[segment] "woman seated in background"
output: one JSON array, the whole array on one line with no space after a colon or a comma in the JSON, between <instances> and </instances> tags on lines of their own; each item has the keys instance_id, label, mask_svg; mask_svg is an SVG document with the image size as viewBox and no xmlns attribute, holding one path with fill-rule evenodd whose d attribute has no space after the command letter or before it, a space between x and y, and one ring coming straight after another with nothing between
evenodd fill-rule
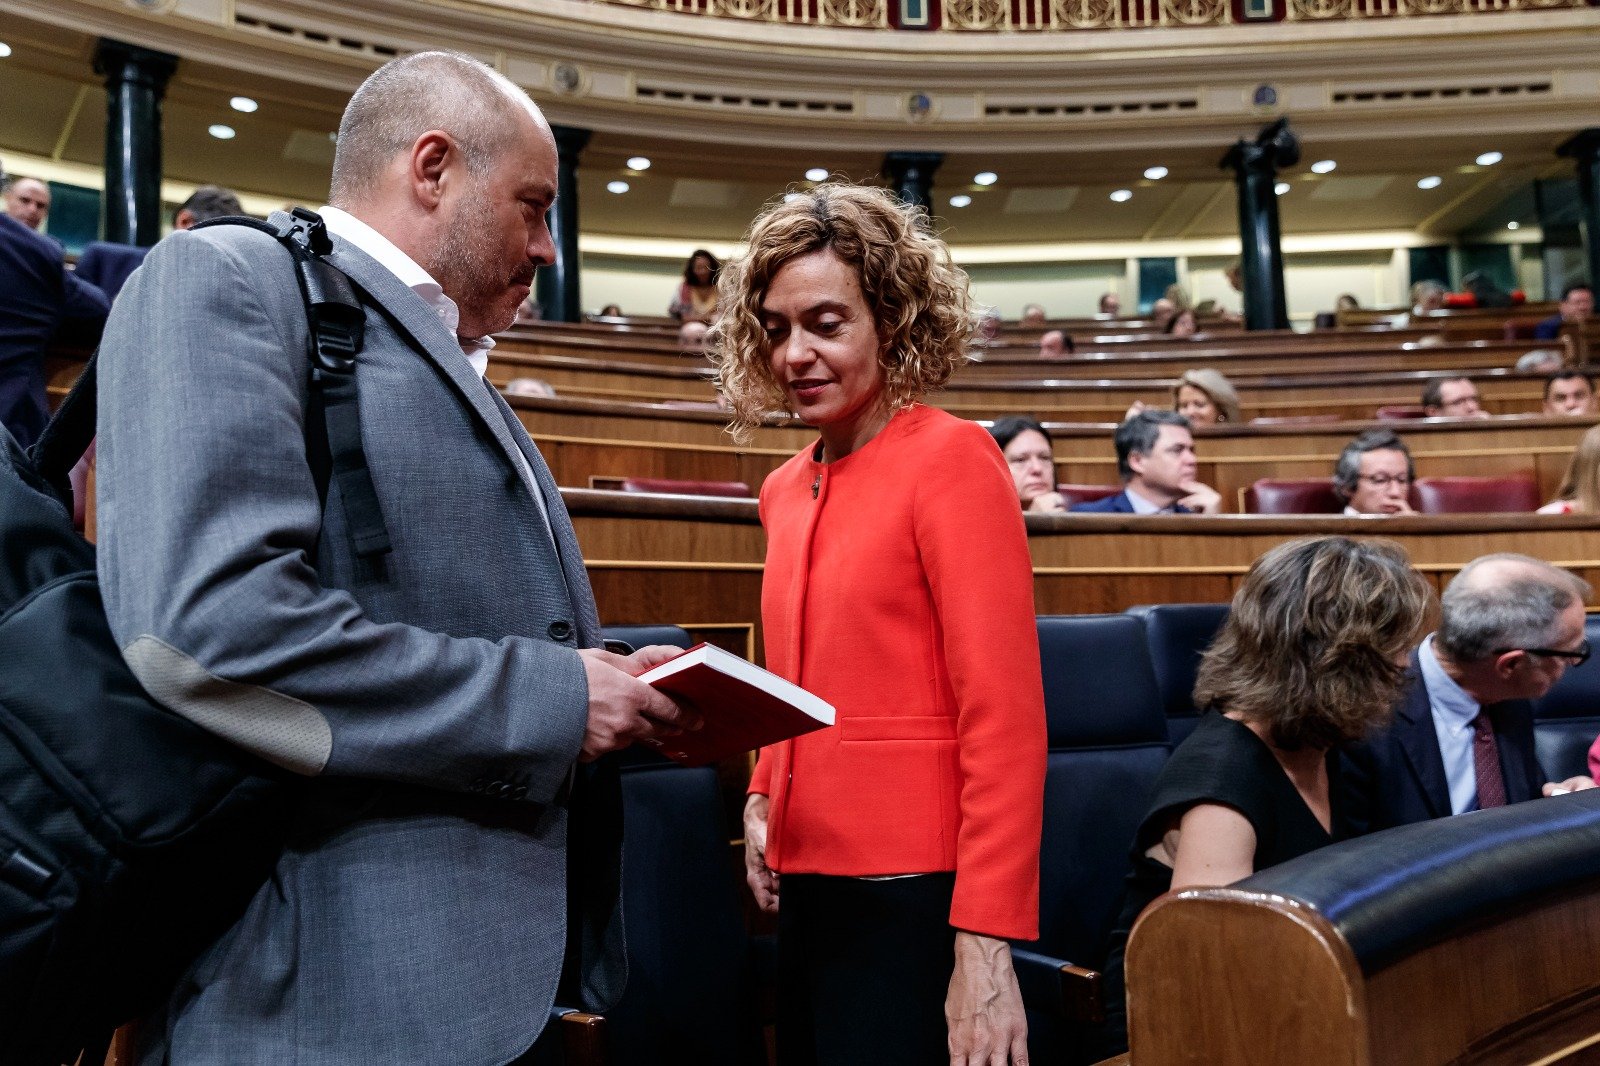
<instances>
[{"instance_id":1,"label":"woman seated in background","mask_svg":"<svg viewBox=\"0 0 1600 1066\"><path fill-rule=\"evenodd\" d=\"M1555 500L1538 509L1539 514L1568 514L1575 513L1600 514L1600 425L1590 428L1582 437L1571 458L1563 481L1558 490Z\"/></svg>"},{"instance_id":2,"label":"woman seated in background","mask_svg":"<svg viewBox=\"0 0 1600 1066\"><path fill-rule=\"evenodd\" d=\"M1240 400L1235 389L1221 372L1207 367L1183 372L1173 390L1173 409L1188 418L1192 427L1197 428L1213 426L1223 423L1237 424L1242 421ZM1147 404L1136 400L1125 413L1124 420L1131 418L1147 409Z\"/></svg>"},{"instance_id":3,"label":"woman seated in background","mask_svg":"<svg viewBox=\"0 0 1600 1066\"><path fill-rule=\"evenodd\" d=\"M1184 308L1177 311L1167 323L1163 332L1173 337L1181 339L1187 339L1193 337L1198 331L1198 322L1196 314L1192 309Z\"/></svg>"},{"instance_id":4,"label":"woman seated in background","mask_svg":"<svg viewBox=\"0 0 1600 1066\"><path fill-rule=\"evenodd\" d=\"M1022 510L1039 513L1068 511L1068 505L1056 488L1052 441L1047 430L1037 420L1024 416L1012 416L996 420L989 429L1000 448L1012 475Z\"/></svg>"},{"instance_id":5,"label":"woman seated in background","mask_svg":"<svg viewBox=\"0 0 1600 1066\"><path fill-rule=\"evenodd\" d=\"M682 281L668 309L668 315L681 322L698 321L709 323L714 319L718 303L717 285L721 264L711 252L698 248L692 254L685 267Z\"/></svg>"},{"instance_id":6,"label":"woman seated in background","mask_svg":"<svg viewBox=\"0 0 1600 1066\"><path fill-rule=\"evenodd\" d=\"M1195 706L1207 708L1191 735L1173 752L1160 775L1131 849L1132 867L1107 966L1107 1056L1125 1050L1127 1038L1122 959L1129 932L1144 907L1168 891L1226 885L1350 835L1333 803L1334 749L1387 721L1405 683L1407 656L1422 632L1431 594L1401 548L1388 540L1327 537L1297 540L1275 547L1254 563L1233 601L1228 619L1201 661L1194 693Z\"/></svg>"}]
</instances>

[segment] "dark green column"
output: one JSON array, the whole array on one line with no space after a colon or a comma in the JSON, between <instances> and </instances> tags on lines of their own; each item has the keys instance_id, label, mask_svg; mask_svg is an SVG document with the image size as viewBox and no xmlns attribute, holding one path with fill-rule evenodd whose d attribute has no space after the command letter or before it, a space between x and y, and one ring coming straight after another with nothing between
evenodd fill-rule
<instances>
[{"instance_id":1,"label":"dark green column","mask_svg":"<svg viewBox=\"0 0 1600 1066\"><path fill-rule=\"evenodd\" d=\"M1291 167L1299 161L1299 144L1283 118L1262 129L1254 142L1241 139L1228 152L1219 165L1235 172L1242 253L1241 262L1245 325L1250 330L1289 328L1284 283L1279 221L1275 188L1279 167Z\"/></svg>"},{"instance_id":2,"label":"dark green column","mask_svg":"<svg viewBox=\"0 0 1600 1066\"><path fill-rule=\"evenodd\" d=\"M582 318L579 281L578 221L579 201L577 182L578 157L593 135L590 130L553 124L552 129L559 156L558 195L547 219L556 253L555 263L538 271L536 282L536 291L543 318L550 321L575 322Z\"/></svg>"},{"instance_id":3,"label":"dark green column","mask_svg":"<svg viewBox=\"0 0 1600 1066\"><path fill-rule=\"evenodd\" d=\"M885 158L885 168L890 178L894 192L903 202L922 207L932 214L932 191L934 174L944 159L943 153L927 152L889 152Z\"/></svg>"},{"instance_id":4,"label":"dark green column","mask_svg":"<svg viewBox=\"0 0 1600 1066\"><path fill-rule=\"evenodd\" d=\"M95 71L104 77L108 98L106 141L103 237L109 241L145 246L153 245L160 237L162 161L161 101L168 81L178 61L175 56L104 38L98 41L94 59Z\"/></svg>"},{"instance_id":5,"label":"dark green column","mask_svg":"<svg viewBox=\"0 0 1600 1066\"><path fill-rule=\"evenodd\" d=\"M1557 148L1558 155L1575 159L1577 184L1582 208L1582 227L1589 285L1600 284L1600 128L1589 128L1581 131Z\"/></svg>"}]
</instances>

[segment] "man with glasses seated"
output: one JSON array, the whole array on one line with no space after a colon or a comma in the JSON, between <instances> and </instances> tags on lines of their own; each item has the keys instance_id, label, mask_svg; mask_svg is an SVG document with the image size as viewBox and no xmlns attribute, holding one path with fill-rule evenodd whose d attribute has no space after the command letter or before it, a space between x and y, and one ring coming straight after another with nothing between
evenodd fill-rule
<instances>
[{"instance_id":1,"label":"man with glasses seated","mask_svg":"<svg viewBox=\"0 0 1600 1066\"><path fill-rule=\"evenodd\" d=\"M1545 695L1566 670L1582 667L1589 657L1584 607L1591 586L1570 573L1527 556L1501 552L1470 562L1444 589L1439 629L1424 640L1410 658L1411 681L1388 727L1343 751L1340 780L1344 809L1354 826L1370 831L1592 787L1595 781L1582 776L1550 784L1536 760L1531 700Z\"/></svg>"},{"instance_id":2,"label":"man with glasses seated","mask_svg":"<svg viewBox=\"0 0 1600 1066\"><path fill-rule=\"evenodd\" d=\"M1427 417L1489 418L1491 414L1482 408L1479 389L1468 377L1433 379L1422 393L1421 402Z\"/></svg>"},{"instance_id":3,"label":"man with glasses seated","mask_svg":"<svg viewBox=\"0 0 1600 1066\"><path fill-rule=\"evenodd\" d=\"M1345 446L1336 463L1333 479L1335 492L1345 503L1344 514L1348 516L1376 516L1415 513L1409 503L1409 489L1415 477L1414 463L1407 447L1397 434L1387 429L1366 430Z\"/></svg>"}]
</instances>

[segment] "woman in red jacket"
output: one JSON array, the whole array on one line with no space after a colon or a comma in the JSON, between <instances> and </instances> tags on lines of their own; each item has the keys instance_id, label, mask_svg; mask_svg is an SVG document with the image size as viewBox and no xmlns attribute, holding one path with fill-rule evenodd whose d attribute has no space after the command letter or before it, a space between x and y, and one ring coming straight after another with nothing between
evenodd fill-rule
<instances>
[{"instance_id":1,"label":"woman in red jacket","mask_svg":"<svg viewBox=\"0 0 1600 1066\"><path fill-rule=\"evenodd\" d=\"M745 814L748 878L761 907L779 913L779 1058L781 1063L993 1063L1026 1060L1026 1021L1006 941L1037 936L1038 866L1046 737L1029 552L1011 478L995 443L983 428L918 402L964 362L971 315L965 279L920 213L877 189L827 185L766 210L752 225L747 256L723 270L721 322L711 343L737 434L746 435L765 413L786 407L821 436L765 480L760 510L768 541L762 606L767 667L836 705L837 725L761 751Z\"/></svg>"}]
</instances>

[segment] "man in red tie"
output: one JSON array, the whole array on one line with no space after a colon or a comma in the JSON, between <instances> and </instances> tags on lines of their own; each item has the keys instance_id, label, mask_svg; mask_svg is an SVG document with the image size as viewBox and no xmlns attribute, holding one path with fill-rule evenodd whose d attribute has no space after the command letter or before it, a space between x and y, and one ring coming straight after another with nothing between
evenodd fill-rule
<instances>
[{"instance_id":1,"label":"man in red tie","mask_svg":"<svg viewBox=\"0 0 1600 1066\"><path fill-rule=\"evenodd\" d=\"M1585 637L1584 603L1591 593L1590 585L1565 571L1527 556L1506 553L1485 556L1471 562L1448 585L1442 597L1440 627L1413 652L1409 668L1413 681L1397 706L1391 726L1343 752L1340 781L1347 815L1357 829L1374 830L1595 786L1588 776L1549 783L1535 756L1531 700L1544 695L1567 670L1582 667L1591 653Z\"/></svg>"}]
</instances>

